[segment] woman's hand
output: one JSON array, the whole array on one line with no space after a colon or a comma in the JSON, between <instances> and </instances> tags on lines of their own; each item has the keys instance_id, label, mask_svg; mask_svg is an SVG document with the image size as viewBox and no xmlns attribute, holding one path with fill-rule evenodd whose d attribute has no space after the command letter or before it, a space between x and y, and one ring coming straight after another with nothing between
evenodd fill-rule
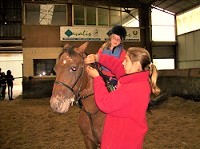
<instances>
[{"instance_id":1,"label":"woman's hand","mask_svg":"<svg viewBox=\"0 0 200 149\"><path fill-rule=\"evenodd\" d=\"M99 58L98 54L91 54L87 56L84 60L85 64L89 64L93 63L98 62Z\"/></svg>"},{"instance_id":2,"label":"woman's hand","mask_svg":"<svg viewBox=\"0 0 200 149\"><path fill-rule=\"evenodd\" d=\"M87 65L86 70L89 76L93 77L94 78L98 76L99 76L99 72L95 69L89 66L88 67Z\"/></svg>"}]
</instances>

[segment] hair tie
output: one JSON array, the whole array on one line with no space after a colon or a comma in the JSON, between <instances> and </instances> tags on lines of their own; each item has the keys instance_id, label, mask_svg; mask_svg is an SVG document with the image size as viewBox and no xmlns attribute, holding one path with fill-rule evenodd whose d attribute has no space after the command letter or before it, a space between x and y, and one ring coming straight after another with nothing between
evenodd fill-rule
<instances>
[{"instance_id":1,"label":"hair tie","mask_svg":"<svg viewBox=\"0 0 200 149\"><path fill-rule=\"evenodd\" d=\"M150 76L151 76L153 71L152 68L153 63L152 62L149 64L149 68Z\"/></svg>"},{"instance_id":2,"label":"hair tie","mask_svg":"<svg viewBox=\"0 0 200 149\"><path fill-rule=\"evenodd\" d=\"M153 64L152 61L149 65L150 68Z\"/></svg>"}]
</instances>

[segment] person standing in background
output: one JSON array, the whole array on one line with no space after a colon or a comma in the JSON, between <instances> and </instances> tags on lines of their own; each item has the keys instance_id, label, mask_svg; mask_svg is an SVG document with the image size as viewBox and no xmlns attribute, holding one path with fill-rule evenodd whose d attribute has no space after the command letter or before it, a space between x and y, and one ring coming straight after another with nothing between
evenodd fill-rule
<instances>
[{"instance_id":1,"label":"person standing in background","mask_svg":"<svg viewBox=\"0 0 200 149\"><path fill-rule=\"evenodd\" d=\"M10 70L8 70L7 73L6 78L8 89L8 94L9 100L13 100L12 95L13 97L13 79L14 81L13 75L12 75Z\"/></svg>"},{"instance_id":2,"label":"person standing in background","mask_svg":"<svg viewBox=\"0 0 200 149\"><path fill-rule=\"evenodd\" d=\"M2 76L1 67L0 70L0 101L2 99L1 94L2 96L2 91L3 89L1 85L2 83Z\"/></svg>"},{"instance_id":3,"label":"person standing in background","mask_svg":"<svg viewBox=\"0 0 200 149\"><path fill-rule=\"evenodd\" d=\"M6 77L4 72L2 72L1 75L2 75L1 78L1 84L2 90L1 95L3 101L5 99L6 89Z\"/></svg>"}]
</instances>

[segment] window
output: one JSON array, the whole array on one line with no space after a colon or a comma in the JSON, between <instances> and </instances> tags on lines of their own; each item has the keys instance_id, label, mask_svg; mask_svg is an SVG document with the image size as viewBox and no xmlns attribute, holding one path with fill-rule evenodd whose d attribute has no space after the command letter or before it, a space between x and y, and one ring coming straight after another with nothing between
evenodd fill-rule
<instances>
[{"instance_id":1,"label":"window","mask_svg":"<svg viewBox=\"0 0 200 149\"><path fill-rule=\"evenodd\" d=\"M154 63L158 70L171 69L175 69L175 62L174 58L167 58L165 59L153 59L153 63Z\"/></svg>"},{"instance_id":2,"label":"window","mask_svg":"<svg viewBox=\"0 0 200 149\"><path fill-rule=\"evenodd\" d=\"M128 27L139 27L139 22L138 13L138 9L132 8L127 8L127 11L130 13L124 12L122 12L122 22L123 26Z\"/></svg>"},{"instance_id":3,"label":"window","mask_svg":"<svg viewBox=\"0 0 200 149\"><path fill-rule=\"evenodd\" d=\"M110 21L111 26L118 25L116 24L121 24L121 11L119 10L122 10L118 7L111 7L110 15L110 19L111 23Z\"/></svg>"},{"instance_id":4,"label":"window","mask_svg":"<svg viewBox=\"0 0 200 149\"><path fill-rule=\"evenodd\" d=\"M87 25L96 25L96 8L94 7L86 7L87 9L87 20L86 18L87 22L86 20Z\"/></svg>"},{"instance_id":5,"label":"window","mask_svg":"<svg viewBox=\"0 0 200 149\"><path fill-rule=\"evenodd\" d=\"M110 7L104 6L94 7L86 6L74 5L73 8L73 14L74 22L73 20L74 25L89 25L108 26L112 26L122 24L127 27L139 27L138 14L138 9L132 8L127 8L129 13L123 11L124 8L116 7ZM129 21L128 25L125 24Z\"/></svg>"},{"instance_id":6,"label":"window","mask_svg":"<svg viewBox=\"0 0 200 149\"><path fill-rule=\"evenodd\" d=\"M84 6L76 5L74 7L74 25L84 25L85 24L84 21Z\"/></svg>"},{"instance_id":7,"label":"window","mask_svg":"<svg viewBox=\"0 0 200 149\"><path fill-rule=\"evenodd\" d=\"M66 9L66 5L62 5L46 4L25 4L25 24L36 25L65 25L67 24Z\"/></svg>"},{"instance_id":8,"label":"window","mask_svg":"<svg viewBox=\"0 0 200 149\"><path fill-rule=\"evenodd\" d=\"M22 17L21 13L22 9L21 6L21 2L19 1L2 1L4 0L0 1L0 38L3 39L21 39L21 29Z\"/></svg>"},{"instance_id":9,"label":"window","mask_svg":"<svg viewBox=\"0 0 200 149\"><path fill-rule=\"evenodd\" d=\"M56 59L35 59L33 60L34 66L34 76L50 76L55 75L55 73L53 69L56 63Z\"/></svg>"},{"instance_id":10,"label":"window","mask_svg":"<svg viewBox=\"0 0 200 149\"><path fill-rule=\"evenodd\" d=\"M108 26L109 22L108 24L109 20L109 10L105 8L106 9L102 8L98 8L98 25L101 26Z\"/></svg>"},{"instance_id":11,"label":"window","mask_svg":"<svg viewBox=\"0 0 200 149\"><path fill-rule=\"evenodd\" d=\"M183 14L179 15L176 17L177 25L177 33L178 35L186 33L192 31L200 29L200 6L198 7L197 8L187 12Z\"/></svg>"},{"instance_id":12,"label":"window","mask_svg":"<svg viewBox=\"0 0 200 149\"><path fill-rule=\"evenodd\" d=\"M172 14L164 12L155 8L151 10L152 32L152 40L154 41L161 42L159 41L170 42L168 41L173 42L177 39L174 38L176 37L175 30L175 16ZM175 54L175 49L176 48L167 46L168 47L163 46L165 47L160 46L162 47L153 47L152 50L153 58L153 62L157 67L158 70L165 69L174 69L175 67L175 58L174 60ZM156 55L155 57L153 56Z\"/></svg>"},{"instance_id":13,"label":"window","mask_svg":"<svg viewBox=\"0 0 200 149\"><path fill-rule=\"evenodd\" d=\"M152 40L155 41L175 41L175 19L174 15L169 14L156 9L152 9L151 18L152 16Z\"/></svg>"}]
</instances>

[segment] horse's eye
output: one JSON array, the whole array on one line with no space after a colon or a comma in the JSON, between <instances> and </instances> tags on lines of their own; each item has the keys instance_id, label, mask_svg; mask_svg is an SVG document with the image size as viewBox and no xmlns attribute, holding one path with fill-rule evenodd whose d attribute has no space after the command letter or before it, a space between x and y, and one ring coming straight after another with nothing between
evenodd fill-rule
<instances>
[{"instance_id":1,"label":"horse's eye","mask_svg":"<svg viewBox=\"0 0 200 149\"><path fill-rule=\"evenodd\" d=\"M71 68L72 71L76 71L77 69L77 67L73 66Z\"/></svg>"}]
</instances>

